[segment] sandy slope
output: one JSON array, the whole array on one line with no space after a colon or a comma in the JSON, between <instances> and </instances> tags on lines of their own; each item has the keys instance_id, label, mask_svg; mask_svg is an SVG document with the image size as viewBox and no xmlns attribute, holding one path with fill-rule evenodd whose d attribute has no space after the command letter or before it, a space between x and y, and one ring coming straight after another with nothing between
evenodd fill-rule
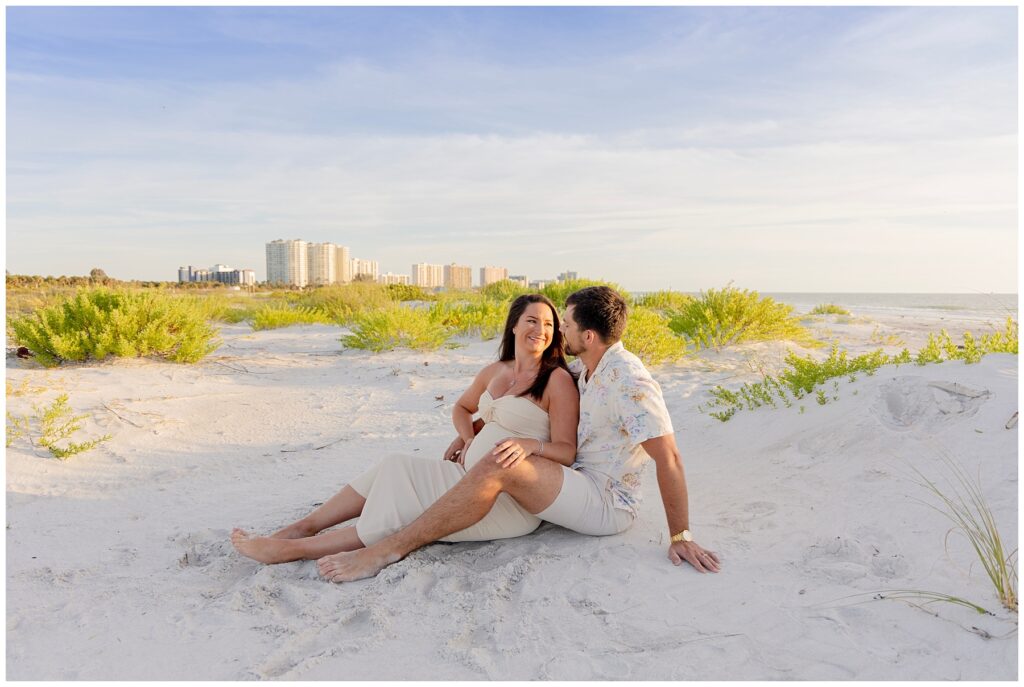
<instances>
[{"instance_id":1,"label":"sandy slope","mask_svg":"<svg viewBox=\"0 0 1024 687\"><path fill-rule=\"evenodd\" d=\"M840 384L834 403L740 413L724 425L696 409L716 383L734 385L780 363L785 345L745 346L654 371L661 381L684 454L691 491L691 522L699 541L722 554L724 572L705 576L668 564L664 551L667 536L652 468L646 474L641 520L625 535L592 539L546 524L532 536L496 543L440 544L423 549L371 580L336 587L318 580L314 562L265 567L234 554L227 535L235 524L266 532L308 511L382 454L408 452L437 458L450 439L449 408L472 374L494 355L494 341L431 354L340 352L337 327L316 326L257 333L240 324L223 329L224 346L199 366L127 361L46 371L8 360L8 381L45 389L7 397L9 410L19 413L65 389L75 409L93 414L89 432L114 434L102 447L62 464L20 442L7 451L7 676L12 679L403 679L1014 679L1017 674L1016 616L1001 609L965 540L954 535L943 549L948 522L919 501L932 498L913 482L912 467L941 480L943 455L951 455L979 477L1010 549L1017 541L1017 430L1003 427L1017 407L1017 357L996 354L975 365L902 366ZM866 318L841 325L833 315L815 320L853 350L869 350L890 335L916 349L935 322ZM961 595L995 612L987 617L946 603L919 608L900 601L872 601L873 592L906 587Z\"/></svg>"}]
</instances>

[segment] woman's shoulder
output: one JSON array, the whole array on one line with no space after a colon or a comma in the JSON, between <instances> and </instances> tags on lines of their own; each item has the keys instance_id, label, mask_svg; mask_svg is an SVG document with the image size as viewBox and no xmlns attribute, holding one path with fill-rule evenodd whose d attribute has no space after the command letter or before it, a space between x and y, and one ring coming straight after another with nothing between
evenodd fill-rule
<instances>
[{"instance_id":1,"label":"woman's shoulder","mask_svg":"<svg viewBox=\"0 0 1024 687\"><path fill-rule=\"evenodd\" d=\"M549 385L553 385L555 389L566 390L571 389L575 391L577 388L575 381L571 374L564 368L558 367L553 370L549 379Z\"/></svg>"},{"instance_id":2,"label":"woman's shoulder","mask_svg":"<svg viewBox=\"0 0 1024 687\"><path fill-rule=\"evenodd\" d=\"M509 363L505 361L497 361L487 365L481 369L477 376L478 378L488 382L497 375L504 371L509 367Z\"/></svg>"}]
</instances>

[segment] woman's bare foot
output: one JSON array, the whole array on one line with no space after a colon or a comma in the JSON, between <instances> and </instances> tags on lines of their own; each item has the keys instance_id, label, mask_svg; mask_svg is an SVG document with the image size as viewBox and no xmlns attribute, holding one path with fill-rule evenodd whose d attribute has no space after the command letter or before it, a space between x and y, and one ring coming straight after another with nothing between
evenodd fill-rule
<instances>
[{"instance_id":1,"label":"woman's bare foot","mask_svg":"<svg viewBox=\"0 0 1024 687\"><path fill-rule=\"evenodd\" d=\"M381 551L375 546L351 552L343 552L318 559L318 569L321 576L332 582L344 582L373 577L389 565L401 559L400 555L385 550Z\"/></svg>"},{"instance_id":2,"label":"woman's bare foot","mask_svg":"<svg viewBox=\"0 0 1024 687\"><path fill-rule=\"evenodd\" d=\"M237 551L245 556L265 564L272 564L288 562L302 559L303 557L293 542L286 539L267 537L254 537L245 531L237 528L232 531L231 538L232 544Z\"/></svg>"}]
</instances>

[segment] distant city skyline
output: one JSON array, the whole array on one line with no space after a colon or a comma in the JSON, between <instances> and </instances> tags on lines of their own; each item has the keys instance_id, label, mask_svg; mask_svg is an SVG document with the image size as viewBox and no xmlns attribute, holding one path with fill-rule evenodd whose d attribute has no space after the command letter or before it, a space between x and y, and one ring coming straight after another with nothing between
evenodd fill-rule
<instances>
[{"instance_id":1,"label":"distant city skyline","mask_svg":"<svg viewBox=\"0 0 1024 687\"><path fill-rule=\"evenodd\" d=\"M1017 292L1017 273L1017 7L21 7L7 7L7 270L14 274L82 275L97 267L116 279L175 280L177 267L204 261L254 269L259 282L267 279L263 247L276 237L303 236L309 243L343 243L366 270L396 278L416 263L503 266L513 274L546 279L569 269L637 291L692 291L732 284L765 292Z\"/></svg>"}]
</instances>

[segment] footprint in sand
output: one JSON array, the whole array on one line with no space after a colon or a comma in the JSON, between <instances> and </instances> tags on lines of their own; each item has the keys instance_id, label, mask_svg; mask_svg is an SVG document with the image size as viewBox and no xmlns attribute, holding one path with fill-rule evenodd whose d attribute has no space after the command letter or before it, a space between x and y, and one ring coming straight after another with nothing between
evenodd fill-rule
<instances>
[{"instance_id":1,"label":"footprint in sand","mask_svg":"<svg viewBox=\"0 0 1024 687\"><path fill-rule=\"evenodd\" d=\"M893 430L905 431L918 427L932 427L947 424L952 418L972 417L987 399L991 397L991 392L983 389L975 389L951 382L929 382L919 377L904 376L895 378L892 382L880 387L879 396L872 409L882 424Z\"/></svg>"},{"instance_id":2,"label":"footprint in sand","mask_svg":"<svg viewBox=\"0 0 1024 687\"><path fill-rule=\"evenodd\" d=\"M837 536L832 538L821 538L804 552L803 561L803 568L816 576L838 584L848 584L855 580L870 576L886 581L906 575L909 567L901 555L894 552L880 543L868 543L854 537Z\"/></svg>"},{"instance_id":3,"label":"footprint in sand","mask_svg":"<svg viewBox=\"0 0 1024 687\"><path fill-rule=\"evenodd\" d=\"M541 668L539 679L550 680L570 680L574 681L587 680L618 680L630 678L631 673L630 666L623 658L613 655L591 655L583 653L569 653L557 657L551 660Z\"/></svg>"},{"instance_id":4,"label":"footprint in sand","mask_svg":"<svg viewBox=\"0 0 1024 687\"><path fill-rule=\"evenodd\" d=\"M775 528L776 524L770 518L777 510L776 504L764 501L755 501L743 505L740 509L740 514L736 515L729 514L720 516L721 523L737 532L748 532Z\"/></svg>"}]
</instances>

